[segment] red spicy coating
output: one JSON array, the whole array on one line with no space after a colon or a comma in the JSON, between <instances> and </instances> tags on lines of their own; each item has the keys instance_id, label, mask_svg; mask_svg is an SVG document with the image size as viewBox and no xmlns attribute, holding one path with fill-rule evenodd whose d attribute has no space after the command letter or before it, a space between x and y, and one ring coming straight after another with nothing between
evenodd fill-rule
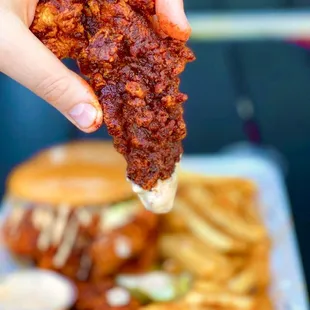
<instances>
[{"instance_id":1,"label":"red spicy coating","mask_svg":"<svg viewBox=\"0 0 310 310\"><path fill-rule=\"evenodd\" d=\"M155 0L40 0L31 30L40 40L60 58L71 57L77 60L82 73L89 78L89 82L96 93L103 108L104 120L109 132L113 136L116 149L125 156L128 163L128 178L148 191L154 187L159 179L164 180L171 176L183 151L181 142L186 137L186 127L184 122L182 104L187 100L187 96L179 92L180 74L184 69L187 62L195 60L193 54L184 42L167 37L155 25Z\"/></svg>"}]
</instances>

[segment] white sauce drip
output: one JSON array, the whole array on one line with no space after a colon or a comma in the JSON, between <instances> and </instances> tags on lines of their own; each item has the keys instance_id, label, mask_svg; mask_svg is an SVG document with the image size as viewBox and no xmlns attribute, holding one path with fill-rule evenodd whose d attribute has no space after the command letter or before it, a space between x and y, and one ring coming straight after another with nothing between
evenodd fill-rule
<instances>
[{"instance_id":1,"label":"white sauce drip","mask_svg":"<svg viewBox=\"0 0 310 310\"><path fill-rule=\"evenodd\" d=\"M157 185L149 191L145 190L135 183L131 182L133 190L139 197L146 209L152 212L160 214L167 213L172 210L177 189L177 174L174 172L170 179L164 180L158 180Z\"/></svg>"},{"instance_id":2,"label":"white sauce drip","mask_svg":"<svg viewBox=\"0 0 310 310\"><path fill-rule=\"evenodd\" d=\"M50 247L52 240L52 235L54 224L54 211L46 207L36 207L32 215L33 225L34 223L35 228L39 230L39 235L37 241L37 245L39 250L42 251L46 251Z\"/></svg>"},{"instance_id":3,"label":"white sauce drip","mask_svg":"<svg viewBox=\"0 0 310 310\"><path fill-rule=\"evenodd\" d=\"M65 229L67 224L70 213L70 210L68 206L66 205L60 205L57 211L57 215L56 219L52 233L52 245L54 246L58 246L63 238Z\"/></svg>"},{"instance_id":4,"label":"white sauce drip","mask_svg":"<svg viewBox=\"0 0 310 310\"><path fill-rule=\"evenodd\" d=\"M106 298L109 305L109 306L114 307L122 307L130 304L130 295L128 291L126 289L118 287L115 287L106 292Z\"/></svg>"},{"instance_id":5,"label":"white sauce drip","mask_svg":"<svg viewBox=\"0 0 310 310\"><path fill-rule=\"evenodd\" d=\"M83 208L84 209L78 210L76 211L76 215L78 220L81 225L81 226L86 227L92 223L92 215L91 211L87 210Z\"/></svg>"},{"instance_id":6,"label":"white sauce drip","mask_svg":"<svg viewBox=\"0 0 310 310\"><path fill-rule=\"evenodd\" d=\"M114 249L117 256L118 257L122 259L127 259L131 256L132 252L132 248L130 239L124 236L117 236L114 242Z\"/></svg>"},{"instance_id":7,"label":"white sauce drip","mask_svg":"<svg viewBox=\"0 0 310 310\"><path fill-rule=\"evenodd\" d=\"M70 207L66 205L63 205L58 207L57 211L46 207L38 207L33 210L32 217L32 221L35 228L40 232L37 241L37 246L40 251L47 251L51 245L52 246L56 247L57 251L53 259L53 265L57 268L62 268L67 261L75 245L80 221L84 224L90 224L92 217L91 212L86 210L78 210L70 218Z\"/></svg>"},{"instance_id":8,"label":"white sauce drip","mask_svg":"<svg viewBox=\"0 0 310 310\"><path fill-rule=\"evenodd\" d=\"M78 232L78 223L74 217L70 219L70 220L66 227L66 229L64 233L64 237L62 242L58 248L57 252L54 257L53 262L55 267L58 268L62 268L65 264L71 253L73 248L74 248L75 243Z\"/></svg>"},{"instance_id":9,"label":"white sauce drip","mask_svg":"<svg viewBox=\"0 0 310 310\"><path fill-rule=\"evenodd\" d=\"M9 222L12 228L12 233L17 231L16 230L18 229L19 225L21 222L25 213L25 210L22 208L18 206L14 207L13 208L12 214L11 212L9 219Z\"/></svg>"}]
</instances>

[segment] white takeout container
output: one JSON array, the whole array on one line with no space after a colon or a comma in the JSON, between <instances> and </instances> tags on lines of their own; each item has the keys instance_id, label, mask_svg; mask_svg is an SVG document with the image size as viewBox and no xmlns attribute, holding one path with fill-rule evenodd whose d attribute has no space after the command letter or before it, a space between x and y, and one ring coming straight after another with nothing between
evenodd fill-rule
<instances>
[{"instance_id":1,"label":"white takeout container","mask_svg":"<svg viewBox=\"0 0 310 310\"><path fill-rule=\"evenodd\" d=\"M220 156L183 156L181 167L185 170L207 175L212 176L221 176L244 177L253 180L259 187L260 211L262 217L268 229L273 245L271 256L272 285L270 293L276 310L309 310L309 302L307 298L307 291L297 244L295 232L291 214L290 205L283 178L279 170L275 165L268 161L257 157L239 157L228 155ZM15 261L4 247L0 237L0 280L4 275L23 268L27 268L27 264L22 266ZM0 226L2 220L5 216L7 209L4 207L0 215ZM0 310L5 310L1 306L0 300ZM44 310L55 310L53 309L41 309Z\"/></svg>"}]
</instances>

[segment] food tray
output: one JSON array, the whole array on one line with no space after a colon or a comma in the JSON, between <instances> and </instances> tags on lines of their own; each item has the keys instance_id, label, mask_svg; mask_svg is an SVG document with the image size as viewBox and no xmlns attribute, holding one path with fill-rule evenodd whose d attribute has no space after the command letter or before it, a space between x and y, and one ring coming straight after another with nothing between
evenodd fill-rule
<instances>
[{"instance_id":1,"label":"food tray","mask_svg":"<svg viewBox=\"0 0 310 310\"><path fill-rule=\"evenodd\" d=\"M272 162L256 157L239 157L228 155L220 156L184 156L181 167L186 170L211 176L223 176L244 177L253 180L259 188L260 212L271 237L273 245L271 256L271 267L272 279L271 294L276 310L309 310L309 303L307 295L307 291L293 223L289 201L284 181L280 171Z\"/></svg>"},{"instance_id":2,"label":"food tray","mask_svg":"<svg viewBox=\"0 0 310 310\"><path fill-rule=\"evenodd\" d=\"M227 155L221 156L184 156L182 163L183 169L194 172L214 176L228 176L243 177L251 179L257 183L259 189L260 211L262 216L269 231L273 244L273 250L271 256L271 264L272 280L271 295L277 310L309 310L309 303L307 299L307 292L293 224L291 214L290 206L283 178L279 169L272 163L266 160L254 157L239 158L235 156ZM0 238L0 276L7 273L23 267L16 264L1 242L1 235ZM6 210L5 205L0 212L0 224L5 215Z\"/></svg>"}]
</instances>

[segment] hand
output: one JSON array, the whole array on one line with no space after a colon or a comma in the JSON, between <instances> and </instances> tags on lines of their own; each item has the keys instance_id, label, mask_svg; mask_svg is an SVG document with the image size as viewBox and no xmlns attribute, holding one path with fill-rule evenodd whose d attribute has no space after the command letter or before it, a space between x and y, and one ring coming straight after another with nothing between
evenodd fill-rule
<instances>
[{"instance_id":1,"label":"hand","mask_svg":"<svg viewBox=\"0 0 310 310\"><path fill-rule=\"evenodd\" d=\"M11 77L44 99L58 110L80 129L86 132L90 132L94 131L101 125L103 117L101 107L95 94L84 80L64 66L52 52L45 47L31 32L29 28L33 20L38 0L0 0L0 71Z\"/></svg>"},{"instance_id":2,"label":"hand","mask_svg":"<svg viewBox=\"0 0 310 310\"><path fill-rule=\"evenodd\" d=\"M92 132L99 128L103 120L102 109L95 94L86 82L76 74L65 67L50 50L49 50L33 35L29 29L34 17L36 6L39 0L0 0L0 71L11 77L37 94L57 109L74 124L80 129L85 132ZM158 17L159 23L165 33L180 40L187 40L190 34L190 28L184 12L182 0L156 0L156 10Z\"/></svg>"}]
</instances>

